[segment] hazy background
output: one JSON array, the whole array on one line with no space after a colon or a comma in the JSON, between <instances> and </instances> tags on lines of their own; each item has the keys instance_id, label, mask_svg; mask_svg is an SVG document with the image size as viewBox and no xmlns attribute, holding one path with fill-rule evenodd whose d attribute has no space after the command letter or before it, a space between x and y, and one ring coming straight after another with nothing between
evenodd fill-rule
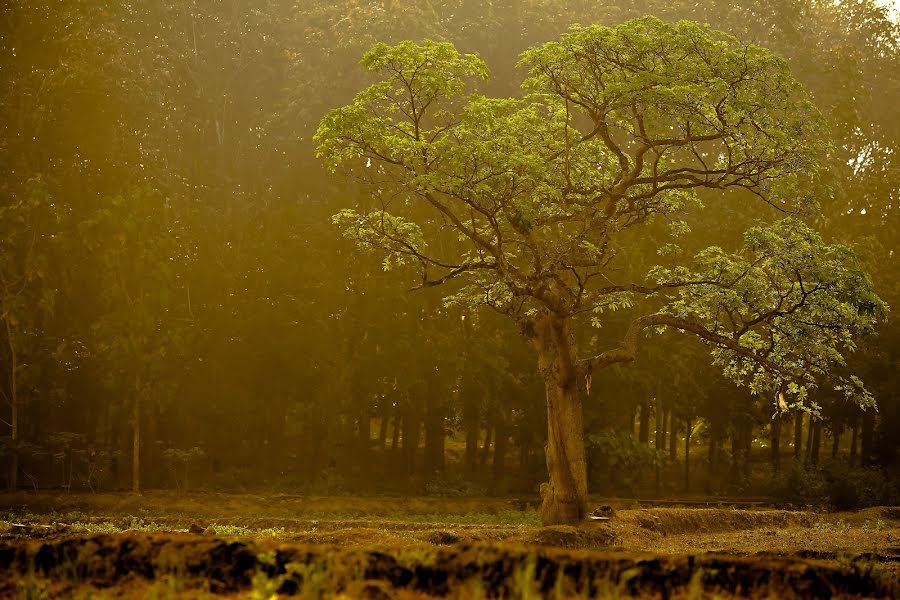
<instances>
[{"instance_id":1,"label":"hazy background","mask_svg":"<svg viewBox=\"0 0 900 600\"><path fill-rule=\"evenodd\" d=\"M544 476L545 401L531 352L510 325L488 314L468 315L444 308L438 290L409 293L416 274L383 273L377 258L358 255L329 222L333 214L360 201L364 192L343 178L328 176L314 156L310 138L326 110L346 103L369 79L357 62L372 42L438 37L484 57L493 72L485 93L518 95L517 55L529 46L557 37L572 22L614 24L643 14L699 20L782 53L832 124L836 148L828 176L834 192L814 224L830 239L854 245L887 303L900 306L897 247L900 120L900 53L897 26L870 0L835 3L808 0L619 2L550 0L330 2L161 0L155 3L18 1L0 8L0 293L4 302L0 350L4 462L19 461L3 475L20 488L118 489L130 486L134 425L140 423L143 487L283 490L313 493L376 492L533 495ZM823 419L773 422L771 401L728 386L709 365L704 348L674 335L643 353L636 365L606 372L585 400L591 489L602 494L645 495L693 492L847 496L850 505L896 498L900 328L892 321L862 347L852 364L877 396L880 412L865 414L822 391ZM734 246L758 214L750 205L718 203L711 196L685 247ZM652 266L656 247L648 237L633 268ZM685 472L685 447L693 449Z\"/></svg>"}]
</instances>

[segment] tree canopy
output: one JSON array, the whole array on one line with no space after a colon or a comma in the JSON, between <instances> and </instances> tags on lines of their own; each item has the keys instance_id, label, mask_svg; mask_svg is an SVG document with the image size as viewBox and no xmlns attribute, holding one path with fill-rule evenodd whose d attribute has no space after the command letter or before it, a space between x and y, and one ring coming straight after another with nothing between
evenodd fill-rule
<instances>
[{"instance_id":1,"label":"tree canopy","mask_svg":"<svg viewBox=\"0 0 900 600\"><path fill-rule=\"evenodd\" d=\"M543 312L566 318L591 311L598 326L604 310L648 305L635 297L649 297L658 310L632 320L621 345L584 360L598 366L633 360L639 334L650 327L669 327L696 334L712 346L731 377L758 392L784 389L801 403L808 387L843 361L841 354L884 313L885 307L848 247L826 244L801 219L790 217L750 230L736 255L714 247L700 253L690 266L652 269L644 281L615 283L618 256L628 252L628 230L665 219L677 236L689 209L700 205L697 189L738 190L750 193L728 199L739 203L755 197L783 213L801 214L817 205L819 158L829 149L824 121L782 59L769 51L691 22L667 23L648 16L616 26L573 26L561 39L523 52L520 64L528 73L521 98L494 98L466 91L470 79L485 79L487 68L476 56L460 54L448 43L376 45L364 56L362 65L382 78L359 93L350 105L329 112L316 135L319 155L332 167L350 163L354 175L370 184L376 205L369 213L343 209L334 219L352 241L384 253L384 269L411 261L421 266L423 287L460 280L447 301L485 305L509 315L526 331Z\"/></svg>"}]
</instances>

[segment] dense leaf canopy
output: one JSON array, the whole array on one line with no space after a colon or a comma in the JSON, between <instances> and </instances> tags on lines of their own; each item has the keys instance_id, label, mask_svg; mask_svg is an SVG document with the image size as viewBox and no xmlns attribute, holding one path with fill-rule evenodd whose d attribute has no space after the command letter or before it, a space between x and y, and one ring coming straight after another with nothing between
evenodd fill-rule
<instances>
[{"instance_id":1,"label":"dense leaf canopy","mask_svg":"<svg viewBox=\"0 0 900 600\"><path fill-rule=\"evenodd\" d=\"M664 219L678 221L686 209L699 205L698 189L741 190L783 212L800 213L816 206L818 161L829 148L822 118L782 59L766 50L688 21L671 25L650 16L615 26L572 27L560 40L523 52L520 65L528 70L522 98L494 98L464 91L467 77L485 78L486 68L475 56L460 54L448 43L377 45L363 58L363 65L382 77L347 106L330 112L317 132L318 154L333 168L349 162L355 175L370 184L378 206L364 214L347 208L334 219L361 247L383 251L385 269L413 260L421 266L423 287L460 279L464 284L447 297L451 303L484 304L512 316L524 330L542 311L565 317L593 310L596 324L603 309L635 306L635 295L657 300L657 311L632 320L622 345L588 360L596 367L634 359L639 332L657 325L694 333L713 346L730 377L758 392L786 387L802 403L806 387L838 364L857 336L868 332L885 308L848 248L827 245L799 219L791 218L748 231L743 250L734 256L714 247L700 253L691 267L654 268L646 281L614 285L617 255L629 251L623 237L630 229ZM749 196L734 195L731 201L746 202Z\"/></svg>"}]
</instances>

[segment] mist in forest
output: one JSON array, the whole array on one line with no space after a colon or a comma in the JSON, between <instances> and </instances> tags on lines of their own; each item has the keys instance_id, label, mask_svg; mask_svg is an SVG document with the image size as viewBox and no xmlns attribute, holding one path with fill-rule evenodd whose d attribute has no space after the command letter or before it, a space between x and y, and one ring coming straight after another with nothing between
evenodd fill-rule
<instances>
[{"instance_id":1,"label":"mist in forest","mask_svg":"<svg viewBox=\"0 0 900 600\"><path fill-rule=\"evenodd\" d=\"M855 508L898 501L900 330L888 307L900 305L900 163L900 35L887 10L871 0L840 2L469 0L425 1L45 2L20 0L0 7L0 478L11 491L93 492L149 490L514 497L544 508L545 524L584 519L588 497L646 498L752 496Z\"/></svg>"}]
</instances>

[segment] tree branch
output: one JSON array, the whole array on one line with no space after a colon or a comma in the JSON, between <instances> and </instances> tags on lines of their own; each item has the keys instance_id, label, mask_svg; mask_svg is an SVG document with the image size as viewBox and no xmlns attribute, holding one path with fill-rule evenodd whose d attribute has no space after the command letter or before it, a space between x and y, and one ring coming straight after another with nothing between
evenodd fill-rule
<instances>
[{"instance_id":1,"label":"tree branch","mask_svg":"<svg viewBox=\"0 0 900 600\"><path fill-rule=\"evenodd\" d=\"M787 378L797 378L797 374L781 366L764 356L758 354L740 344L739 339L727 337L710 330L700 324L683 318L661 313L657 313L636 318L628 327L621 346L582 361L590 364L592 368L603 368L613 364L633 362L636 357L640 333L649 327L662 326L670 327L696 336L721 348L732 350L738 354L750 359L769 370L777 373Z\"/></svg>"}]
</instances>

